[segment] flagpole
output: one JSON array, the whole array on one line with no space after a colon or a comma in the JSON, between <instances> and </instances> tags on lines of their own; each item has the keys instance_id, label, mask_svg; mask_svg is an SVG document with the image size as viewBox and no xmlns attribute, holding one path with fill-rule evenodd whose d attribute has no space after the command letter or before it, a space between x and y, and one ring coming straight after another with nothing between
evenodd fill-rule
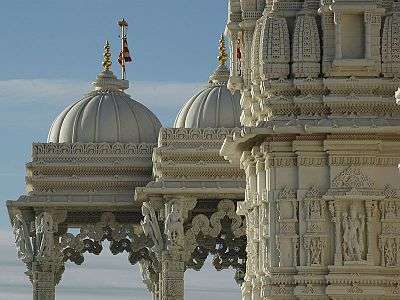
<instances>
[{"instance_id":1,"label":"flagpole","mask_svg":"<svg viewBox=\"0 0 400 300\"><path fill-rule=\"evenodd\" d=\"M121 47L121 53L123 53L124 49L124 39L126 38L126 34L125 30L128 25L128 24L124 18L122 18L119 22L118 20L118 24L120 27L121 33L120 31ZM125 61L122 56L121 71L121 79L124 80L126 79L126 74Z\"/></svg>"}]
</instances>

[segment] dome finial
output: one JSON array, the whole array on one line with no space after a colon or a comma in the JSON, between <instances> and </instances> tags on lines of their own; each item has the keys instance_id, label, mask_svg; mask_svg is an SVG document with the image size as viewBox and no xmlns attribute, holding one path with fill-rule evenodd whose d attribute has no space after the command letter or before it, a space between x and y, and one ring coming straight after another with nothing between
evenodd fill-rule
<instances>
[{"instance_id":1,"label":"dome finial","mask_svg":"<svg viewBox=\"0 0 400 300\"><path fill-rule=\"evenodd\" d=\"M97 77L97 79L93 83L95 90L121 90L119 91L125 90L129 88L129 82L126 80L118 80L111 70L112 63L111 54L111 46L108 40L104 44L103 58L102 65L103 69Z\"/></svg>"},{"instance_id":2,"label":"dome finial","mask_svg":"<svg viewBox=\"0 0 400 300\"><path fill-rule=\"evenodd\" d=\"M219 51L218 60L220 64L221 65L225 65L227 59L227 55L225 47L225 41L224 36L225 35L221 34L221 37L219 41Z\"/></svg>"},{"instance_id":3,"label":"dome finial","mask_svg":"<svg viewBox=\"0 0 400 300\"><path fill-rule=\"evenodd\" d=\"M110 71L111 65L112 65L111 54L111 47L109 41L107 40L104 47L103 56L103 60L102 64L103 68L103 71Z\"/></svg>"}]
</instances>

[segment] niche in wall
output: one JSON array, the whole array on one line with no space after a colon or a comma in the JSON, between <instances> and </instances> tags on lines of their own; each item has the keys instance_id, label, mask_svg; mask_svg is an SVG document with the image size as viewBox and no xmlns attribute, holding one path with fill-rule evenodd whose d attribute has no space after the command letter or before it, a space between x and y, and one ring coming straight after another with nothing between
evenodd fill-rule
<instances>
[{"instance_id":1,"label":"niche in wall","mask_svg":"<svg viewBox=\"0 0 400 300\"><path fill-rule=\"evenodd\" d=\"M342 17L341 39L342 53L342 59L365 59L365 29L364 14L343 14Z\"/></svg>"}]
</instances>

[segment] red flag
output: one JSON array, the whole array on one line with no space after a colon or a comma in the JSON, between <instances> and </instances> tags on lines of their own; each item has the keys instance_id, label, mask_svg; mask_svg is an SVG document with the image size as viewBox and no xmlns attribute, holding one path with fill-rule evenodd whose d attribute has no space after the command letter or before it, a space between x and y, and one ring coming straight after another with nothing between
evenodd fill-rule
<instances>
[{"instance_id":1,"label":"red flag","mask_svg":"<svg viewBox=\"0 0 400 300\"><path fill-rule=\"evenodd\" d=\"M240 47L238 45L237 51L237 55L236 55L238 60L241 60L242 56Z\"/></svg>"},{"instance_id":2,"label":"red flag","mask_svg":"<svg viewBox=\"0 0 400 300\"><path fill-rule=\"evenodd\" d=\"M128 38L123 38L123 47L119 55L118 61L121 66L124 66L125 64L125 62L132 62L132 58L131 58L128 46L127 39Z\"/></svg>"},{"instance_id":3,"label":"red flag","mask_svg":"<svg viewBox=\"0 0 400 300\"><path fill-rule=\"evenodd\" d=\"M237 70L239 74L237 75L241 76L241 70L242 72L241 67L242 67L241 64L242 54L240 46L241 43L239 38L237 41L237 42L236 59L237 57Z\"/></svg>"}]
</instances>

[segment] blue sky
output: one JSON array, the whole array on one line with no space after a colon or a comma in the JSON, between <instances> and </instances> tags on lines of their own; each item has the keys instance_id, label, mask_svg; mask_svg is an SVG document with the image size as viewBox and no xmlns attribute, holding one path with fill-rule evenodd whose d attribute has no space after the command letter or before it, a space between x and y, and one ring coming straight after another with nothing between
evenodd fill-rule
<instances>
[{"instance_id":1,"label":"blue sky","mask_svg":"<svg viewBox=\"0 0 400 300\"><path fill-rule=\"evenodd\" d=\"M227 1L209 0L176 0L172 1L152 0L117 0L58 0L4 0L0 14L0 130L3 143L0 149L0 253L0 299L11 299L10 293L15 293L12 299L27 299L30 290L21 265L16 259L5 206L5 200L16 199L24 190L24 165L30 159L31 142L45 141L51 122L63 108L89 90L89 84L99 72L103 45L106 38L112 42L114 61L119 48L117 20L123 15L129 21L128 38L135 62L128 67L128 78L131 82L129 93L156 113L165 126L171 125L181 105L197 90L202 87L215 67L218 38L225 26ZM136 294L138 299L147 299L137 272L129 270L124 257L112 258L106 253L103 259L89 258L87 268L68 268L60 290L60 300L80 299L76 296L83 292L83 285L70 274L75 274L95 291L99 282L90 282L100 270L105 275L116 279L109 284L114 299L126 299L126 294ZM231 273L220 273L208 271L200 273L188 272L187 284L191 300L207 296L223 299L239 299L239 294ZM112 69L118 74L118 67L115 62ZM91 299L90 295L82 295L83 299ZM112 295L105 292L104 297Z\"/></svg>"}]
</instances>

